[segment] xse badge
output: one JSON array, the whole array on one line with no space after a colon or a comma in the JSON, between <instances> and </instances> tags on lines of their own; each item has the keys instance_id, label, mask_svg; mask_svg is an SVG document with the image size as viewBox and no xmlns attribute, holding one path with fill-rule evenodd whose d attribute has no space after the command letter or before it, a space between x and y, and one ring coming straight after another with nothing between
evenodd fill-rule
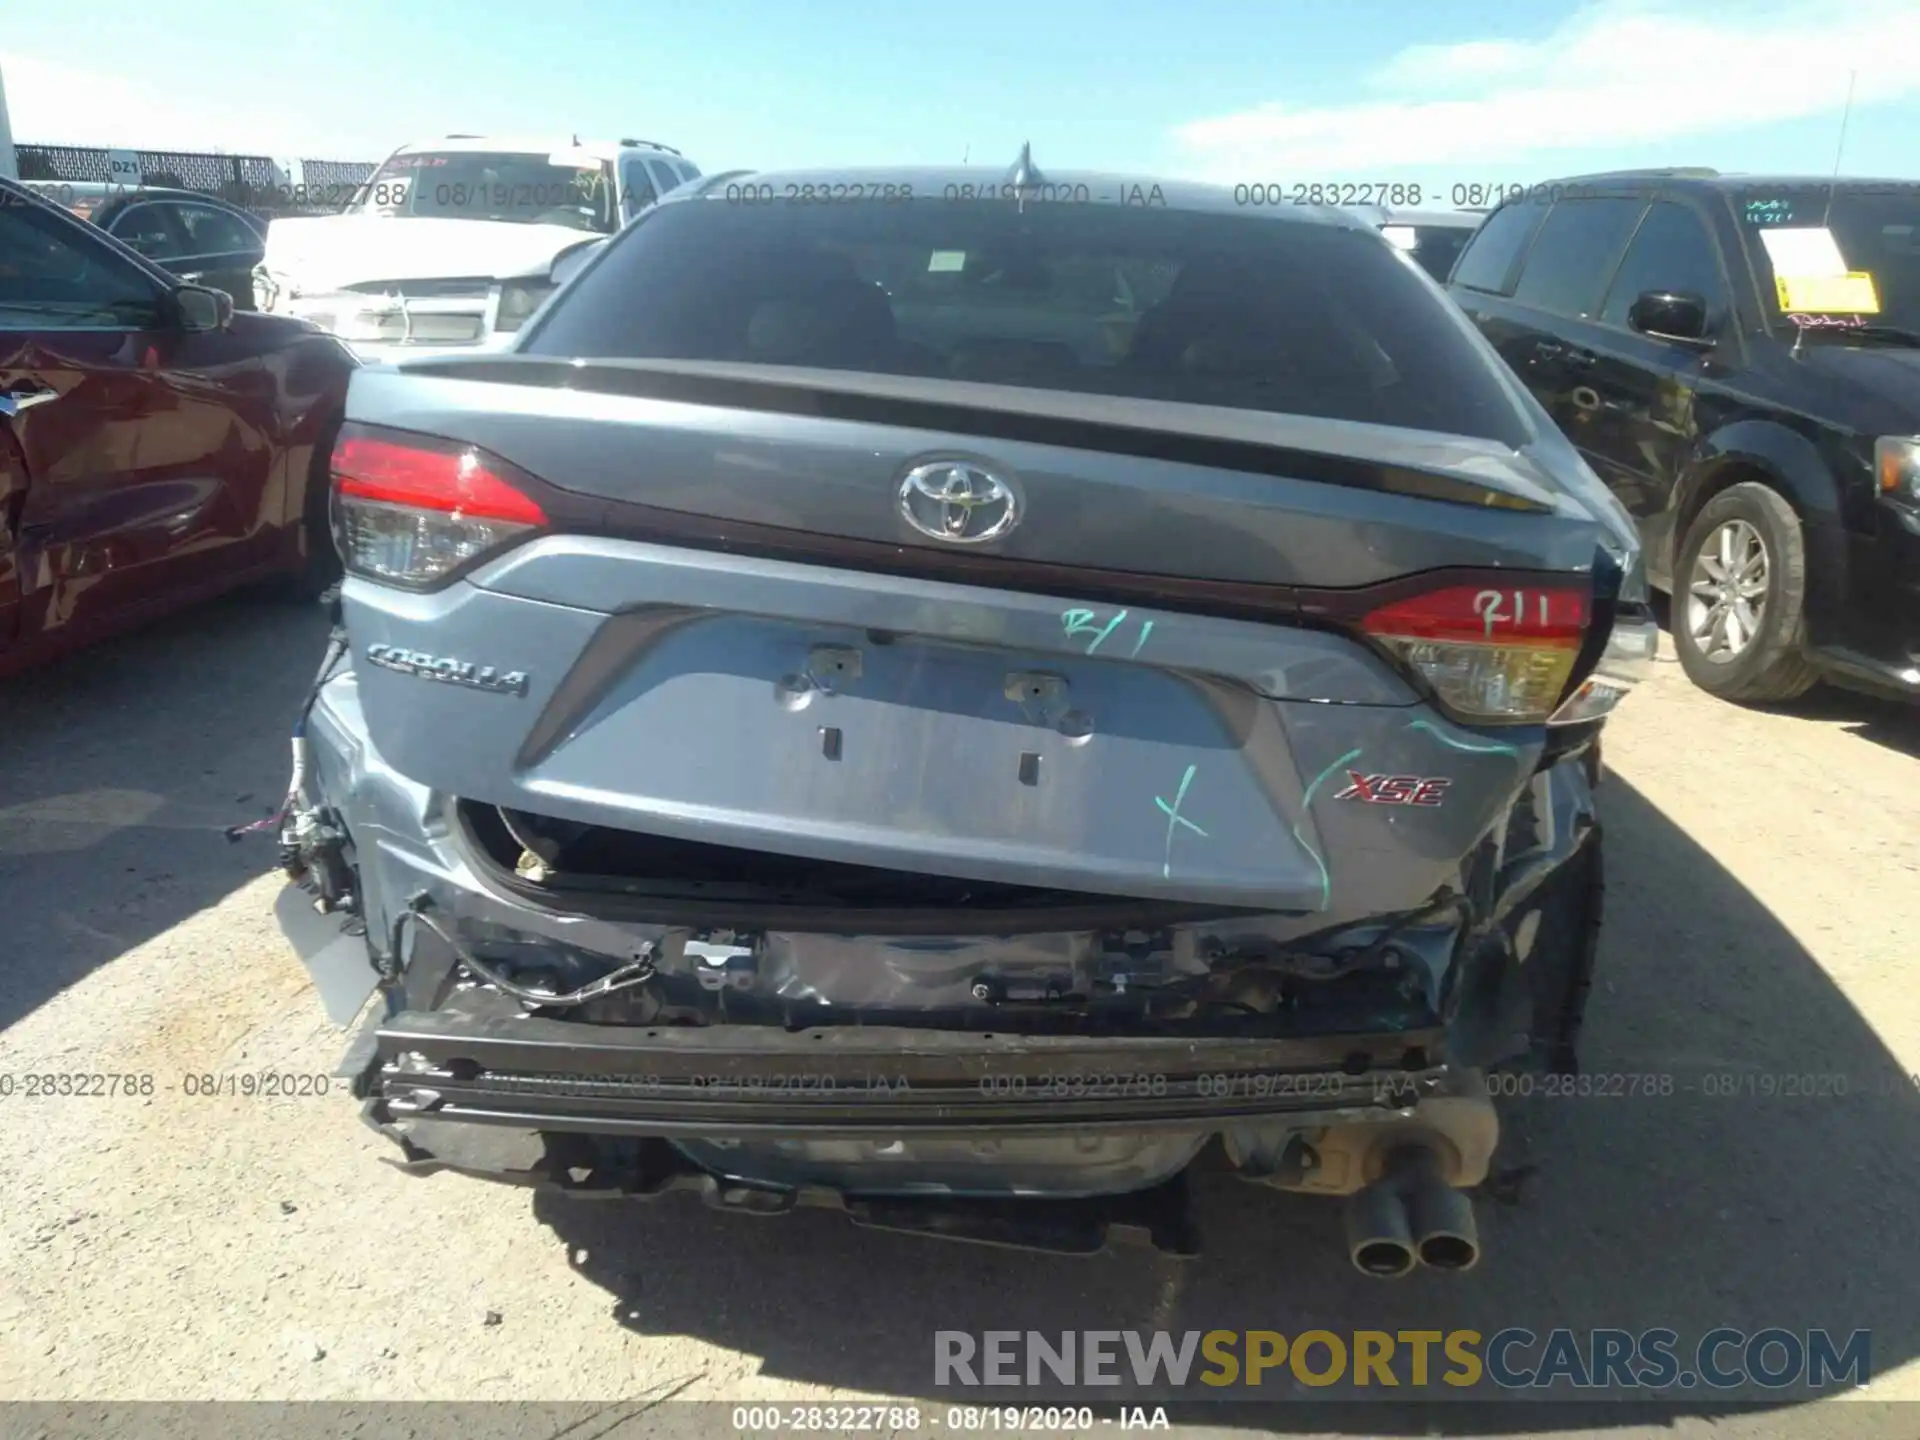
<instances>
[{"instance_id":1,"label":"xse badge","mask_svg":"<svg viewBox=\"0 0 1920 1440\"><path fill-rule=\"evenodd\" d=\"M1452 781L1446 777L1390 776L1385 774L1365 775L1348 769L1349 786L1334 795L1334 799L1376 804L1429 806L1436 807L1444 803L1445 794Z\"/></svg>"}]
</instances>

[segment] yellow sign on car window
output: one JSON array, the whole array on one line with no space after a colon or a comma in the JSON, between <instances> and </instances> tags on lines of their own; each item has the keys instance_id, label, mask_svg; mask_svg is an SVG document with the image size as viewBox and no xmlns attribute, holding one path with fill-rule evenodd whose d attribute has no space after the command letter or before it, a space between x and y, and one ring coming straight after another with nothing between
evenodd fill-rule
<instances>
[{"instance_id":1,"label":"yellow sign on car window","mask_svg":"<svg viewBox=\"0 0 1920 1440\"><path fill-rule=\"evenodd\" d=\"M1878 314L1880 306L1873 278L1870 272L1848 272L1836 275L1776 275L1776 287L1781 310L1787 312Z\"/></svg>"}]
</instances>

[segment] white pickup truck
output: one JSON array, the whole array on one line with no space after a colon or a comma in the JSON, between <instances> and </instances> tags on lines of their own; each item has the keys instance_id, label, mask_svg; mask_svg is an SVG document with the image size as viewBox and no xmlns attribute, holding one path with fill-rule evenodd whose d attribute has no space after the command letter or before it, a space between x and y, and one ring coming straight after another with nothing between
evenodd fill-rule
<instances>
[{"instance_id":1,"label":"white pickup truck","mask_svg":"<svg viewBox=\"0 0 1920 1440\"><path fill-rule=\"evenodd\" d=\"M701 173L674 148L632 138L611 142L508 140L464 135L400 147L377 169L341 215L273 220L263 259L254 272L254 300L260 311L304 317L336 335L365 360L398 360L410 355L503 346L552 291L552 266L560 255L613 233L661 195Z\"/></svg>"}]
</instances>

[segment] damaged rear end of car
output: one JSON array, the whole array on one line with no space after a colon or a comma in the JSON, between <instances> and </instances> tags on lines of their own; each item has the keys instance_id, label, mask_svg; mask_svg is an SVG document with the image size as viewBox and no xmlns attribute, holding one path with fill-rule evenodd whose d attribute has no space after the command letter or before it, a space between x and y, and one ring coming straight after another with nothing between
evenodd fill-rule
<instances>
[{"instance_id":1,"label":"damaged rear end of car","mask_svg":"<svg viewBox=\"0 0 1920 1440\"><path fill-rule=\"evenodd\" d=\"M1479 1254L1468 1191L1486 1179L1501 1132L1486 1075L1500 1065L1570 1067L1599 924L1598 730L1653 646L1632 529L1469 330L1376 234L1340 218L1253 218L1199 195L1160 210L1042 201L1038 187L989 202L933 198L756 210L700 195L662 205L593 261L508 355L358 372L333 460L344 622L297 731L282 918L340 1024L380 990L346 1064L402 1162L613 1196L694 1187L714 1203L758 1212L831 1203L874 1225L1077 1251L1134 1233L1177 1255L1197 1248L1184 1177L1203 1158L1275 1187L1348 1198L1352 1259L1369 1274L1470 1267Z\"/></svg>"}]
</instances>

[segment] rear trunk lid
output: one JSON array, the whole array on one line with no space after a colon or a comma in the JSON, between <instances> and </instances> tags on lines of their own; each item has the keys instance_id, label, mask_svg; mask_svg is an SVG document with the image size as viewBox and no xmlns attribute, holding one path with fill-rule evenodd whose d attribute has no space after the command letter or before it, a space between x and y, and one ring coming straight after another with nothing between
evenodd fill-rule
<instances>
[{"instance_id":1,"label":"rear trunk lid","mask_svg":"<svg viewBox=\"0 0 1920 1440\"><path fill-rule=\"evenodd\" d=\"M1542 508L1476 507L1318 480L863 421L820 420L610 393L367 369L354 376L353 419L462 440L564 487L533 489L559 531L505 551L447 590L418 596L353 579L346 590L370 732L402 771L453 796L682 842L1023 887L1272 910L1385 909L1414 904L1441 884L1525 779L1540 732L1492 735L1452 723L1386 658L1349 632L1368 609L1456 574L1524 589L1544 576L1589 578L1599 528L1530 479L1526 461L1486 452L1480 473ZM902 482L924 458L957 456L1010 484L1026 509L1005 538L972 548L918 532L900 509ZM420 681L460 666L521 678L524 694ZM1404 779L1393 807L1354 801L1355 779ZM1472 453L1484 442L1400 436L1393 446Z\"/></svg>"}]
</instances>

